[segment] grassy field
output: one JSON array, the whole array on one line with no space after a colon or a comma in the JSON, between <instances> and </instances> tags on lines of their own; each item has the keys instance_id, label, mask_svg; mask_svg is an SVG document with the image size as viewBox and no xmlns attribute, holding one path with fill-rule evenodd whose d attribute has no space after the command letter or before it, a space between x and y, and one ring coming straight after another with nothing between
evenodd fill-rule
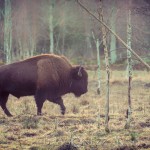
<instances>
[{"instance_id":1,"label":"grassy field","mask_svg":"<svg viewBox=\"0 0 150 150\"><path fill-rule=\"evenodd\" d=\"M76 99L71 93L63 97L67 110L65 116L61 116L59 108L55 103L45 102L43 109L44 116L36 116L36 106L33 97L24 97L19 99L19 100L12 96L9 97L8 106L9 110L15 116L10 118L5 116L0 108L0 150L22 150L26 149L35 150L44 150L67 149L67 143L72 143L72 149L87 150L132 150L141 149L146 150L150 149L150 86L146 83L150 83L150 73L145 71L135 71L133 76L132 87L132 120L130 129L123 129L126 122L127 97L127 87L128 83L123 71L116 71L112 72L110 86L110 118L109 125L111 132L106 134L104 125L105 107L105 74L103 71L101 78L101 96L96 94L97 86L96 76L95 72L89 71L89 84L88 93Z\"/></svg>"}]
</instances>

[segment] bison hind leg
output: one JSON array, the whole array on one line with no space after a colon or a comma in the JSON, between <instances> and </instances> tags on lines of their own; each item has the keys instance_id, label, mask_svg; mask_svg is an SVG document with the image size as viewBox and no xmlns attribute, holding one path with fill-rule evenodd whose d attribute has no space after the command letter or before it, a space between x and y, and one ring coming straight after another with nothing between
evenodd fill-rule
<instances>
[{"instance_id":1,"label":"bison hind leg","mask_svg":"<svg viewBox=\"0 0 150 150\"><path fill-rule=\"evenodd\" d=\"M8 99L9 93L3 93L0 95L0 99L1 103L0 102L1 107L6 115L9 117L12 117L12 115L7 108L6 104Z\"/></svg>"}]
</instances>

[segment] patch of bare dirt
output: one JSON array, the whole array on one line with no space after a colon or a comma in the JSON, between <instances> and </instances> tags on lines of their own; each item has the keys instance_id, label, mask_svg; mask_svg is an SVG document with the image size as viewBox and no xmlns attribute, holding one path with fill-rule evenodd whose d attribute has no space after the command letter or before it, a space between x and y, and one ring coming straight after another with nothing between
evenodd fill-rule
<instances>
[{"instance_id":1,"label":"patch of bare dirt","mask_svg":"<svg viewBox=\"0 0 150 150\"><path fill-rule=\"evenodd\" d=\"M69 126L73 124L76 125L76 124L80 124L80 120L72 119L66 119L68 120L64 120L63 123L65 126Z\"/></svg>"},{"instance_id":2,"label":"patch of bare dirt","mask_svg":"<svg viewBox=\"0 0 150 150\"><path fill-rule=\"evenodd\" d=\"M142 128L149 127L150 127L150 122L146 121L147 122L140 122L139 124Z\"/></svg>"},{"instance_id":3,"label":"patch of bare dirt","mask_svg":"<svg viewBox=\"0 0 150 150\"><path fill-rule=\"evenodd\" d=\"M24 133L24 136L28 137L32 137L38 135L35 133L31 133L28 132Z\"/></svg>"},{"instance_id":4,"label":"patch of bare dirt","mask_svg":"<svg viewBox=\"0 0 150 150\"><path fill-rule=\"evenodd\" d=\"M123 146L112 149L113 150L136 150L145 149L149 149L150 148L150 144L147 144L143 143L137 146L132 145L130 146Z\"/></svg>"},{"instance_id":5,"label":"patch of bare dirt","mask_svg":"<svg viewBox=\"0 0 150 150\"><path fill-rule=\"evenodd\" d=\"M95 120L93 119L87 118L89 119L83 118L81 120L82 125L83 124L91 124L95 123Z\"/></svg>"},{"instance_id":6,"label":"patch of bare dirt","mask_svg":"<svg viewBox=\"0 0 150 150\"><path fill-rule=\"evenodd\" d=\"M150 83L147 83L143 86L146 88L150 88Z\"/></svg>"},{"instance_id":7,"label":"patch of bare dirt","mask_svg":"<svg viewBox=\"0 0 150 150\"><path fill-rule=\"evenodd\" d=\"M148 149L150 148L150 144L146 144L145 143L141 144L137 146L138 148L139 149L143 149L141 148Z\"/></svg>"},{"instance_id":8,"label":"patch of bare dirt","mask_svg":"<svg viewBox=\"0 0 150 150\"><path fill-rule=\"evenodd\" d=\"M70 143L64 143L64 144L57 148L56 150L78 150L78 148L74 145Z\"/></svg>"}]
</instances>

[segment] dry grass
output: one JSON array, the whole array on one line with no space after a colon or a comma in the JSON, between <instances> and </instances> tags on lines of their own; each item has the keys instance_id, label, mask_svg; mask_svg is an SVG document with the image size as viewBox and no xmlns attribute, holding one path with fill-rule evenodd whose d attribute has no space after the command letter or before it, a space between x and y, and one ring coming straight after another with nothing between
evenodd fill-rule
<instances>
[{"instance_id":1,"label":"dry grass","mask_svg":"<svg viewBox=\"0 0 150 150\"><path fill-rule=\"evenodd\" d=\"M92 70L89 74L89 92L78 99L70 94L64 96L64 100L67 110L66 115L62 117L58 106L49 102L45 102L43 109L44 116L36 116L36 106L33 97L24 97L19 100L10 95L8 105L9 110L15 115L11 118L6 117L0 108L0 150L18 150L22 149L41 150L49 149L54 150L61 147L64 143L68 143L72 142L77 149L82 150L94 150L127 149L150 149L150 110L150 88L143 86L147 83L150 83L150 75L146 72L135 72L133 76L132 89L132 107L133 109L131 127L128 131L124 129L126 118L125 118L127 106L127 80L123 71L118 71L112 72L111 80L110 103L110 119L109 126L111 131L108 135L104 129L105 101L105 72L102 73L101 93L100 97L96 92L96 76Z\"/></svg>"}]
</instances>

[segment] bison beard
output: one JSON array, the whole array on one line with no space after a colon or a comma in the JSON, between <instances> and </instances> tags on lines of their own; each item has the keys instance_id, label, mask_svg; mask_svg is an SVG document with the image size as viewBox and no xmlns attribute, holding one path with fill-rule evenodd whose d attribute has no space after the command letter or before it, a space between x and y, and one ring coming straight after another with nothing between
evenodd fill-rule
<instances>
[{"instance_id":1,"label":"bison beard","mask_svg":"<svg viewBox=\"0 0 150 150\"><path fill-rule=\"evenodd\" d=\"M4 112L7 116L12 116L6 106L9 94L11 94L16 97L18 98L24 96L29 96L33 95L35 97L35 101L37 106L37 114L41 116L41 112L43 104L46 100L48 100L59 105L60 105L62 115L63 114L65 114L65 108L62 97L61 96L68 93L74 93L74 95L78 97L87 92L88 78L88 77L87 73L83 67L79 66L72 66L67 59L63 56L59 56L51 54L44 54L46 55L41 55L30 58L23 61L21 61L14 63L6 65L0 67L0 104Z\"/></svg>"}]
</instances>

